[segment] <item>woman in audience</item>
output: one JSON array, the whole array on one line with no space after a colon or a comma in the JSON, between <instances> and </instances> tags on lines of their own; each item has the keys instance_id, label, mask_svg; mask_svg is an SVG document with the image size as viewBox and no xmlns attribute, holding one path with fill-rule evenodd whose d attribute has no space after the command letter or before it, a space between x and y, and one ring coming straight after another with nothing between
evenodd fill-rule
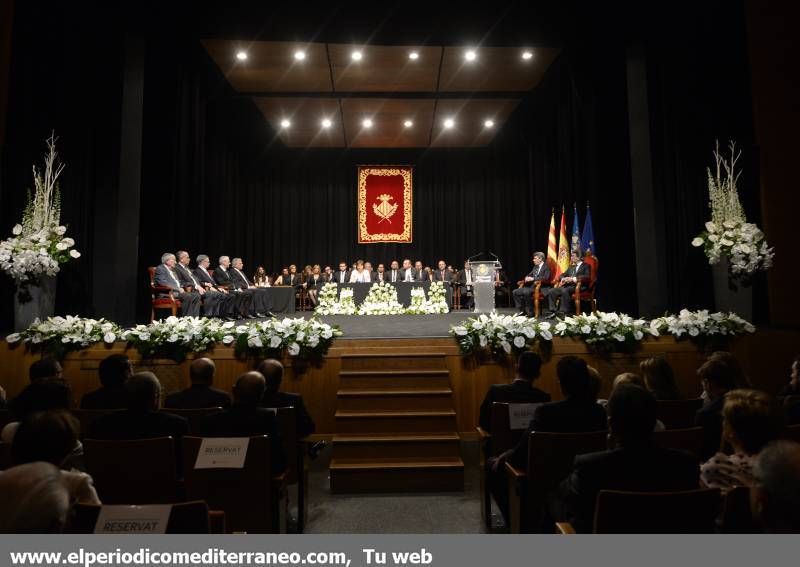
<instances>
[{"instance_id":1,"label":"woman in audience","mask_svg":"<svg viewBox=\"0 0 800 567\"><path fill-rule=\"evenodd\" d=\"M736 486L751 486L754 482L752 467L761 450L769 443L778 438L782 425L778 409L774 401L768 394L754 390L737 389L726 393L722 413L722 441L730 446L734 452L729 456L719 451L705 463L701 465L701 483L706 486L726 491Z\"/></svg>"},{"instance_id":2,"label":"woman in audience","mask_svg":"<svg viewBox=\"0 0 800 567\"><path fill-rule=\"evenodd\" d=\"M258 266L257 270L253 277L253 282L256 287L270 287L270 279L263 266Z\"/></svg>"},{"instance_id":3,"label":"woman in audience","mask_svg":"<svg viewBox=\"0 0 800 567\"><path fill-rule=\"evenodd\" d=\"M782 396L800 396L800 354L794 358L794 359L791 365L790 374L790 380L781 391L779 395Z\"/></svg>"},{"instance_id":4,"label":"woman in audience","mask_svg":"<svg viewBox=\"0 0 800 567\"><path fill-rule=\"evenodd\" d=\"M616 376L613 382L611 394L622 385L633 385L647 390L644 379L640 376L631 372L625 372ZM660 420L656 419L655 425L653 431L665 431L665 424ZM598 399L598 403L606 407L608 402L607 400Z\"/></svg>"},{"instance_id":5,"label":"woman in audience","mask_svg":"<svg viewBox=\"0 0 800 567\"><path fill-rule=\"evenodd\" d=\"M728 366L733 377L737 388L752 388L752 385L739 361L729 351L714 351L708 358L708 360L717 360Z\"/></svg>"},{"instance_id":6,"label":"woman in audience","mask_svg":"<svg viewBox=\"0 0 800 567\"><path fill-rule=\"evenodd\" d=\"M62 474L56 466L45 462L36 462L13 467L0 474L0 533L63 533L69 515L71 498L69 489Z\"/></svg>"},{"instance_id":7,"label":"woman in audience","mask_svg":"<svg viewBox=\"0 0 800 567\"><path fill-rule=\"evenodd\" d=\"M640 369L642 377L644 381L644 385L654 396L658 400L677 400L681 398L675 380L672 368L665 358L661 357L654 357L643 360L640 364Z\"/></svg>"}]
</instances>

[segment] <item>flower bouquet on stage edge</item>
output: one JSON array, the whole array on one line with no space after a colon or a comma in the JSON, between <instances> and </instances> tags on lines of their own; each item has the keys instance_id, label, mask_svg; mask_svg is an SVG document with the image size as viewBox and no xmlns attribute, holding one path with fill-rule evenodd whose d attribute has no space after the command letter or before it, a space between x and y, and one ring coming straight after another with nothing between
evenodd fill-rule
<instances>
[{"instance_id":1,"label":"flower bouquet on stage edge","mask_svg":"<svg viewBox=\"0 0 800 567\"><path fill-rule=\"evenodd\" d=\"M358 315L385 315L404 314L406 311L405 307L398 301L396 288L387 282L377 282L372 285L363 303L358 307Z\"/></svg>"}]
</instances>

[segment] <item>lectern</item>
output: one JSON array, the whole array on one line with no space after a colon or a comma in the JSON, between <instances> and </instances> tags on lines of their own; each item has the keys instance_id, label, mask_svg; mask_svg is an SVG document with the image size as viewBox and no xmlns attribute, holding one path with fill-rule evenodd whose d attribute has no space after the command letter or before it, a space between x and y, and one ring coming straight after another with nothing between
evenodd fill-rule
<instances>
[{"instance_id":1,"label":"lectern","mask_svg":"<svg viewBox=\"0 0 800 567\"><path fill-rule=\"evenodd\" d=\"M488 261L469 261L469 268L472 270L474 303L475 305L474 312L479 313L491 313L495 308L495 284L497 271L503 267L498 260L490 260Z\"/></svg>"}]
</instances>

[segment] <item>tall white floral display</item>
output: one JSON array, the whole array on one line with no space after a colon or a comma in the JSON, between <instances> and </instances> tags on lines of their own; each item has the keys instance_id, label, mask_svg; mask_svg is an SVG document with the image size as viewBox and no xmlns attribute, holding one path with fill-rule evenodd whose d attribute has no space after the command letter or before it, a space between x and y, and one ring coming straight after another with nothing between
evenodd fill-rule
<instances>
[{"instance_id":1,"label":"tall white floral display","mask_svg":"<svg viewBox=\"0 0 800 567\"><path fill-rule=\"evenodd\" d=\"M66 227L60 224L61 198L58 180L64 168L60 162L55 147L56 138L52 135L47 141L48 150L44 158L44 171L33 165L33 173L35 189L33 193L28 192L28 200L20 223L12 228L12 237L0 242L0 269L14 279L17 289L15 295L15 330L27 329L37 319L42 320L53 315L56 289L56 275L60 270L60 265L74 258L80 258L80 253L74 249L75 241L66 236Z\"/></svg>"},{"instance_id":2,"label":"tall white floral display","mask_svg":"<svg viewBox=\"0 0 800 567\"><path fill-rule=\"evenodd\" d=\"M705 230L691 242L694 247L702 247L713 269L715 301L717 310L725 312L734 312L748 320L752 320L752 289L749 282L756 272L767 270L772 264L774 250L768 246L764 233L754 224L747 222L738 194L737 182L742 172L736 170L741 151L737 152L735 142L729 142L730 158L726 159L720 154L718 144L714 152L716 171L707 168L711 220L705 223Z\"/></svg>"}]
</instances>

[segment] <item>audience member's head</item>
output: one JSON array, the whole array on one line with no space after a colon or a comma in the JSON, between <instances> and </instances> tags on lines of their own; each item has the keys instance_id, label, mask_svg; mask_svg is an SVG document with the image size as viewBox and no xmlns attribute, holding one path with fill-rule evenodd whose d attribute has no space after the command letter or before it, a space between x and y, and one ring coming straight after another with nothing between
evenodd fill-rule
<instances>
[{"instance_id":1,"label":"audience member's head","mask_svg":"<svg viewBox=\"0 0 800 567\"><path fill-rule=\"evenodd\" d=\"M539 377L542 363L542 359L537 353L529 351L524 351L519 357L517 361L517 377L531 382L535 380Z\"/></svg>"},{"instance_id":2,"label":"audience member's head","mask_svg":"<svg viewBox=\"0 0 800 567\"><path fill-rule=\"evenodd\" d=\"M631 372L625 372L616 376L613 382L612 390L623 384L639 386L639 387L646 388L643 378L636 374Z\"/></svg>"},{"instance_id":3,"label":"audience member's head","mask_svg":"<svg viewBox=\"0 0 800 567\"><path fill-rule=\"evenodd\" d=\"M800 533L800 460L800 444L788 441L778 441L770 444L760 452L755 462L753 471L757 482L751 490L751 510L766 532L775 533Z\"/></svg>"},{"instance_id":4,"label":"audience member's head","mask_svg":"<svg viewBox=\"0 0 800 567\"><path fill-rule=\"evenodd\" d=\"M101 383L104 387L111 388L121 387L133 374L133 369L128 356L121 354L113 354L101 361L99 365L99 378Z\"/></svg>"},{"instance_id":5,"label":"audience member's head","mask_svg":"<svg viewBox=\"0 0 800 567\"><path fill-rule=\"evenodd\" d=\"M645 386L654 396L658 400L676 400L681 398L676 384L672 367L664 357L657 356L643 360L640 364L640 370Z\"/></svg>"},{"instance_id":6,"label":"audience member's head","mask_svg":"<svg viewBox=\"0 0 800 567\"><path fill-rule=\"evenodd\" d=\"M135 411L158 411L161 391L161 386L159 381L155 374L146 371L136 373L125 383L127 409Z\"/></svg>"},{"instance_id":7,"label":"audience member's head","mask_svg":"<svg viewBox=\"0 0 800 567\"><path fill-rule=\"evenodd\" d=\"M772 397L762 391L738 389L726 393L722 412L723 424L723 439L729 443L737 453L744 453L750 455L756 455L769 443L777 439L783 426L781 411Z\"/></svg>"},{"instance_id":8,"label":"audience member's head","mask_svg":"<svg viewBox=\"0 0 800 567\"><path fill-rule=\"evenodd\" d=\"M236 381L233 387L233 396L236 404L244 406L256 407L260 405L262 399L266 388L266 384L264 376L260 372L254 371L250 371L239 376Z\"/></svg>"},{"instance_id":9,"label":"audience member's head","mask_svg":"<svg viewBox=\"0 0 800 567\"><path fill-rule=\"evenodd\" d=\"M717 360L727 365L733 378L736 388L748 388L752 387L751 383L746 375L742 366L732 353L725 351L715 351L709 356L709 360Z\"/></svg>"},{"instance_id":10,"label":"audience member's head","mask_svg":"<svg viewBox=\"0 0 800 567\"><path fill-rule=\"evenodd\" d=\"M589 395L591 400L596 401L599 397L603 382L602 377L599 372L595 367L589 366L587 364L587 368L589 379L590 394Z\"/></svg>"},{"instance_id":11,"label":"audience member's head","mask_svg":"<svg viewBox=\"0 0 800 567\"><path fill-rule=\"evenodd\" d=\"M729 391L736 388L736 378L735 373L730 364L717 358L709 358L697 371L698 377L700 378L703 389L709 400L715 400L719 398Z\"/></svg>"},{"instance_id":12,"label":"audience member's head","mask_svg":"<svg viewBox=\"0 0 800 567\"><path fill-rule=\"evenodd\" d=\"M61 379L63 376L62 371L62 367L58 360L48 357L36 361L29 367L29 379L31 383L34 383L52 379Z\"/></svg>"},{"instance_id":13,"label":"audience member's head","mask_svg":"<svg viewBox=\"0 0 800 567\"><path fill-rule=\"evenodd\" d=\"M60 411L39 412L29 415L21 421L14 438L11 449L12 463L21 464L39 461L47 462L60 467L65 460L75 449L78 444L79 423L68 411Z\"/></svg>"},{"instance_id":14,"label":"audience member's head","mask_svg":"<svg viewBox=\"0 0 800 567\"><path fill-rule=\"evenodd\" d=\"M575 399L592 399L595 387L592 383L587 364L584 360L576 356L569 355L563 357L557 364L556 371L560 386L563 393L566 398Z\"/></svg>"},{"instance_id":15,"label":"audience member's head","mask_svg":"<svg viewBox=\"0 0 800 567\"><path fill-rule=\"evenodd\" d=\"M61 533L64 529L68 516L70 504L69 490L58 468L50 463L36 462L13 467L0 474L0 519L0 533Z\"/></svg>"},{"instance_id":16,"label":"audience member's head","mask_svg":"<svg viewBox=\"0 0 800 567\"><path fill-rule=\"evenodd\" d=\"M607 410L610 435L618 446L631 446L647 444L651 439L656 422L657 403L652 394L642 387L629 384L623 384L614 389L608 399Z\"/></svg>"},{"instance_id":17,"label":"audience member's head","mask_svg":"<svg viewBox=\"0 0 800 567\"><path fill-rule=\"evenodd\" d=\"M271 395L278 391L280 387L283 378L284 368L281 362L275 359L265 359L260 363L256 369L265 378L266 386L266 394Z\"/></svg>"},{"instance_id":18,"label":"audience member's head","mask_svg":"<svg viewBox=\"0 0 800 567\"><path fill-rule=\"evenodd\" d=\"M190 373L190 380L193 385L210 386L213 384L214 377L216 368L213 360L203 357L195 360L191 363L189 371Z\"/></svg>"},{"instance_id":19,"label":"audience member's head","mask_svg":"<svg viewBox=\"0 0 800 567\"><path fill-rule=\"evenodd\" d=\"M72 401L72 393L68 384L61 380L43 380L45 381L35 382L28 387L30 395L26 397L24 404L17 409L18 414L17 417L21 419L30 414L35 412L52 410L69 409Z\"/></svg>"}]
</instances>

